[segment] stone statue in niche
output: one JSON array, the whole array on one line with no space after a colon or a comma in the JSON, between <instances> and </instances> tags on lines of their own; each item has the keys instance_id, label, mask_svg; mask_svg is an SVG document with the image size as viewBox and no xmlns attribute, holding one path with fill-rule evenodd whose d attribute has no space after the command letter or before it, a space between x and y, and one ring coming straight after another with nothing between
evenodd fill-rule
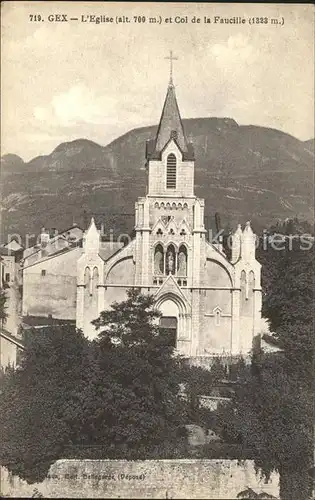
<instances>
[{"instance_id":1,"label":"stone statue in niche","mask_svg":"<svg viewBox=\"0 0 315 500\"><path fill-rule=\"evenodd\" d=\"M185 251L181 249L178 256L178 270L179 276L187 276L187 260L186 253Z\"/></svg>"},{"instance_id":2,"label":"stone statue in niche","mask_svg":"<svg viewBox=\"0 0 315 500\"><path fill-rule=\"evenodd\" d=\"M159 247L158 247L155 252L154 261L154 271L155 275L159 275L164 274L164 257L162 249Z\"/></svg>"},{"instance_id":3,"label":"stone statue in niche","mask_svg":"<svg viewBox=\"0 0 315 500\"><path fill-rule=\"evenodd\" d=\"M175 274L175 257L174 250L171 248L169 248L167 252L167 260L166 258L167 266L167 274Z\"/></svg>"}]
</instances>

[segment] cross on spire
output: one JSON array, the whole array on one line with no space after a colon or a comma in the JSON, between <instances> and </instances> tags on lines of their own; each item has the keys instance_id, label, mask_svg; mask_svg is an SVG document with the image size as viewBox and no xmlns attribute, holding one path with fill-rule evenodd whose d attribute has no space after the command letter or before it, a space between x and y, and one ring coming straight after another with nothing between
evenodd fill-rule
<instances>
[{"instance_id":1,"label":"cross on spire","mask_svg":"<svg viewBox=\"0 0 315 500\"><path fill-rule=\"evenodd\" d=\"M178 57L173 56L173 53L171 49L170 54L170 55L164 58L170 60L170 75L169 84L172 85L173 85L173 62L174 60L178 60Z\"/></svg>"}]
</instances>

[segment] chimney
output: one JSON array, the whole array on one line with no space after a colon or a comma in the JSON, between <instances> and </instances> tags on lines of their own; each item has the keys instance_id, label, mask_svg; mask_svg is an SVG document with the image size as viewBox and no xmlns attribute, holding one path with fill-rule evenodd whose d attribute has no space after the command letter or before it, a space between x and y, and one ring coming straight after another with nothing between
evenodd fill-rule
<instances>
[{"instance_id":1,"label":"chimney","mask_svg":"<svg viewBox=\"0 0 315 500\"><path fill-rule=\"evenodd\" d=\"M48 242L49 242L50 238L49 232L44 228L46 227L42 227L41 230L40 240L40 244L42 248L46 247Z\"/></svg>"}]
</instances>

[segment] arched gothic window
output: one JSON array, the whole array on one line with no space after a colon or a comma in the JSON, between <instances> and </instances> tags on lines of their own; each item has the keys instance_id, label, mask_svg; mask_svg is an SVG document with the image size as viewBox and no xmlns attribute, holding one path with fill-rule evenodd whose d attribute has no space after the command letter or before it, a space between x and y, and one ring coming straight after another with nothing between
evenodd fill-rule
<instances>
[{"instance_id":1,"label":"arched gothic window","mask_svg":"<svg viewBox=\"0 0 315 500\"><path fill-rule=\"evenodd\" d=\"M247 276L245 271L243 270L241 273L240 281L241 289L241 293L243 300L248 300L248 281Z\"/></svg>"},{"instance_id":2,"label":"arched gothic window","mask_svg":"<svg viewBox=\"0 0 315 500\"><path fill-rule=\"evenodd\" d=\"M167 160L166 184L166 188L169 189L176 189L176 156L172 153L168 155Z\"/></svg>"},{"instance_id":3,"label":"arched gothic window","mask_svg":"<svg viewBox=\"0 0 315 500\"><path fill-rule=\"evenodd\" d=\"M187 251L185 246L183 245L181 245L179 249L178 258L178 275L182 277L186 277L187 275Z\"/></svg>"},{"instance_id":4,"label":"arched gothic window","mask_svg":"<svg viewBox=\"0 0 315 500\"><path fill-rule=\"evenodd\" d=\"M91 290L93 295L95 295L97 292L97 287L99 283L99 274L97 266L96 268L95 266L93 270L92 285Z\"/></svg>"},{"instance_id":5,"label":"arched gothic window","mask_svg":"<svg viewBox=\"0 0 315 500\"><path fill-rule=\"evenodd\" d=\"M86 267L85 270L84 276L85 294L87 298L90 294L91 280L91 272L89 267Z\"/></svg>"},{"instance_id":6,"label":"arched gothic window","mask_svg":"<svg viewBox=\"0 0 315 500\"><path fill-rule=\"evenodd\" d=\"M164 254L163 249L161 245L157 245L155 249L154 260L154 274L156 275L160 275L164 274Z\"/></svg>"}]
</instances>

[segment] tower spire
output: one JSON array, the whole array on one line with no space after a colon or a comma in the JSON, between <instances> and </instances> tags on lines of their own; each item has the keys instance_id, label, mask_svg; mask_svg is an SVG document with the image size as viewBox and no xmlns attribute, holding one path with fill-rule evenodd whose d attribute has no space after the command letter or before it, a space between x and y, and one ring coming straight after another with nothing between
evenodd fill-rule
<instances>
[{"instance_id":1,"label":"tower spire","mask_svg":"<svg viewBox=\"0 0 315 500\"><path fill-rule=\"evenodd\" d=\"M146 152L146 159L152 159L155 157L160 157L162 151L170 140L174 140L186 159L194 159L193 146L187 143L182 121L175 93L175 87L173 83L173 61L179 59L174 56L172 51L170 51L170 55L164 58L170 61L170 65L169 82L162 112L155 140L147 141Z\"/></svg>"},{"instance_id":2,"label":"tower spire","mask_svg":"<svg viewBox=\"0 0 315 500\"><path fill-rule=\"evenodd\" d=\"M173 51L171 49L170 55L164 58L170 61L170 70L169 83L165 100L159 125L157 133L155 147L156 151L161 151L171 137L176 138L178 144L183 152L187 152L187 143L179 110L175 93L175 88L173 84L173 61L179 59L173 55Z\"/></svg>"},{"instance_id":3,"label":"tower spire","mask_svg":"<svg viewBox=\"0 0 315 500\"><path fill-rule=\"evenodd\" d=\"M178 57L175 57L172 50L170 50L170 55L164 58L167 59L170 61L170 71L169 86L173 86L173 62L174 60L178 60Z\"/></svg>"}]
</instances>

